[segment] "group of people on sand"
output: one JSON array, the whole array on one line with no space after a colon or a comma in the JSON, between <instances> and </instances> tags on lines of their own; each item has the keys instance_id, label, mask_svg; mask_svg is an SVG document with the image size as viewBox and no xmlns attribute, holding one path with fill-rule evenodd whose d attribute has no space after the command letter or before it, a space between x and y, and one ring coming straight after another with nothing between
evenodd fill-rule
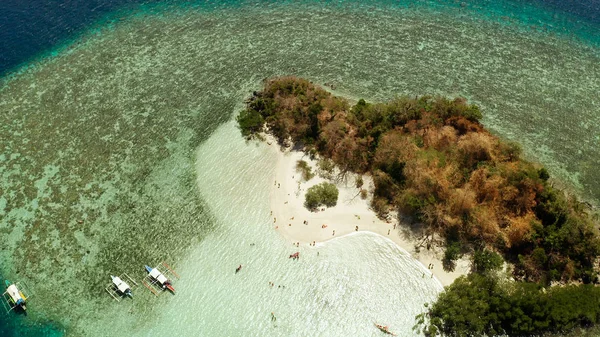
<instances>
[{"instance_id":1,"label":"group of people on sand","mask_svg":"<svg viewBox=\"0 0 600 337\"><path fill-rule=\"evenodd\" d=\"M274 287L275 283L274 285L274 282L269 281L269 285L270 287ZM285 286L283 285L278 285L278 288L285 288Z\"/></svg>"},{"instance_id":2,"label":"group of people on sand","mask_svg":"<svg viewBox=\"0 0 600 337\"><path fill-rule=\"evenodd\" d=\"M427 267L428 270L431 270L430 277L433 278L434 274L433 275L433 270L434 266L433 263L429 263ZM423 273L423 278L425 277L425 273Z\"/></svg>"}]
</instances>

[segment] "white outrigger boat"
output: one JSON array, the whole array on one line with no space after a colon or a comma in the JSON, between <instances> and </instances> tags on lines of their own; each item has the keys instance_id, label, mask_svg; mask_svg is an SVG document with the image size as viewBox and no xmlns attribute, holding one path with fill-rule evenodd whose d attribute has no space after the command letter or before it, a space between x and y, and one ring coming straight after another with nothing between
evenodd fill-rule
<instances>
[{"instance_id":1,"label":"white outrigger boat","mask_svg":"<svg viewBox=\"0 0 600 337\"><path fill-rule=\"evenodd\" d=\"M170 279L171 278L179 279L179 277L169 266L162 262L161 265L165 268L161 270L158 266L154 268L150 267L146 265L145 268L148 273L146 277L142 282L152 293L158 296L160 291L167 289L174 294L175 290ZM164 275L168 274L170 278Z\"/></svg>"},{"instance_id":2,"label":"white outrigger boat","mask_svg":"<svg viewBox=\"0 0 600 337\"><path fill-rule=\"evenodd\" d=\"M120 301L120 298L127 296L133 298L132 287L122 279L125 279L130 282L136 286L139 285L128 275L124 273L120 276L115 276L111 275L112 282L108 284L105 289L115 300Z\"/></svg>"},{"instance_id":3,"label":"white outrigger boat","mask_svg":"<svg viewBox=\"0 0 600 337\"><path fill-rule=\"evenodd\" d=\"M6 291L2 294L4 301L3 301L5 309L7 313L14 309L18 308L24 311L26 310L26 300L30 297L30 293L24 283L19 282L15 283L12 283L5 279Z\"/></svg>"}]
</instances>

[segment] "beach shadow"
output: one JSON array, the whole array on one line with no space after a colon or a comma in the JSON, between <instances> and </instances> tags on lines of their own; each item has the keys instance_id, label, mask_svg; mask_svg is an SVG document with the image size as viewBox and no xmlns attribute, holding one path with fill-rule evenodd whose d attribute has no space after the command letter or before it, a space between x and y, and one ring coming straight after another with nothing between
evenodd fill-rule
<instances>
[{"instance_id":1,"label":"beach shadow","mask_svg":"<svg viewBox=\"0 0 600 337\"><path fill-rule=\"evenodd\" d=\"M425 231L425 226L422 222L416 221L415 217L407 216L398 211L397 216L398 224L396 230L403 239L415 243L413 248L416 253L424 250L429 251L433 251L441 246L442 242L429 235L429 237Z\"/></svg>"}]
</instances>

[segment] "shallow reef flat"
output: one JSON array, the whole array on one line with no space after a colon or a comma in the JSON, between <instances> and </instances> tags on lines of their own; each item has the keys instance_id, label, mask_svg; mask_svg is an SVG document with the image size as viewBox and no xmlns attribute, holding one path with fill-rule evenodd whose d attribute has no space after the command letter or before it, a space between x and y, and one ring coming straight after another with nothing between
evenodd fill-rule
<instances>
[{"instance_id":1,"label":"shallow reef flat","mask_svg":"<svg viewBox=\"0 0 600 337\"><path fill-rule=\"evenodd\" d=\"M483 124L501 136L522 143L529 158L543 163L549 170L591 200L600 200L600 174L595 168L600 165L600 75L600 56L596 49L563 36L436 10L387 7L371 8L304 3L300 5L270 5L208 11L194 7L149 15L138 13L109 27L84 36L55 56L40 60L33 66L4 80L0 92L0 202L0 267L8 278L22 278L34 285L37 295L36 310L41 318L61 319L76 334L107 305L102 289L111 272L135 270L148 261L180 258L189 248L218 227L213 214L221 210L210 209L197 191L193 152L220 125L230 119L264 77L291 74L335 85L335 92L351 97L383 101L400 94L437 94L464 96L484 109ZM55 290L69 287L69 297Z\"/></svg>"}]
</instances>

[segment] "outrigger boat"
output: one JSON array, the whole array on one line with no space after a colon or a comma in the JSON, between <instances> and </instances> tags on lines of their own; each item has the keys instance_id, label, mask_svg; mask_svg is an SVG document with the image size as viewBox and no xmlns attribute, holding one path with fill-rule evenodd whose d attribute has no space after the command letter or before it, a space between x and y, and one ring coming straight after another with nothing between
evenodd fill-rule
<instances>
[{"instance_id":1,"label":"outrigger boat","mask_svg":"<svg viewBox=\"0 0 600 337\"><path fill-rule=\"evenodd\" d=\"M175 294L175 290L172 284L171 280L175 279L179 279L179 275L169 267L166 263L162 262L159 266L152 268L145 264L145 268L148 273L142 282L155 296L159 296L166 288L173 294Z\"/></svg>"},{"instance_id":2,"label":"outrigger boat","mask_svg":"<svg viewBox=\"0 0 600 337\"><path fill-rule=\"evenodd\" d=\"M384 326L376 323L374 323L375 325L378 329L386 334L393 335L391 336L396 336L396 334L390 331L389 330L388 326Z\"/></svg>"},{"instance_id":3,"label":"outrigger boat","mask_svg":"<svg viewBox=\"0 0 600 337\"><path fill-rule=\"evenodd\" d=\"M158 285L161 286L163 290L166 289L170 290L173 293L175 293L175 290L171 283L171 281L156 268L152 268L146 265L145 264L145 268L151 278L155 280Z\"/></svg>"},{"instance_id":4,"label":"outrigger boat","mask_svg":"<svg viewBox=\"0 0 600 337\"><path fill-rule=\"evenodd\" d=\"M128 297L133 298L132 288L126 281L122 280L125 279L129 282L135 286L139 285L130 277L126 274L124 272L121 276L117 276L111 275L112 282L108 284L105 289L116 301L120 301L120 298L127 296Z\"/></svg>"},{"instance_id":5,"label":"outrigger boat","mask_svg":"<svg viewBox=\"0 0 600 337\"><path fill-rule=\"evenodd\" d=\"M26 310L26 301L29 296L25 285L18 282L16 283L12 283L5 279L6 291L2 294L4 299L8 305L8 307L5 306L7 313L14 309L19 308L24 311Z\"/></svg>"}]
</instances>

